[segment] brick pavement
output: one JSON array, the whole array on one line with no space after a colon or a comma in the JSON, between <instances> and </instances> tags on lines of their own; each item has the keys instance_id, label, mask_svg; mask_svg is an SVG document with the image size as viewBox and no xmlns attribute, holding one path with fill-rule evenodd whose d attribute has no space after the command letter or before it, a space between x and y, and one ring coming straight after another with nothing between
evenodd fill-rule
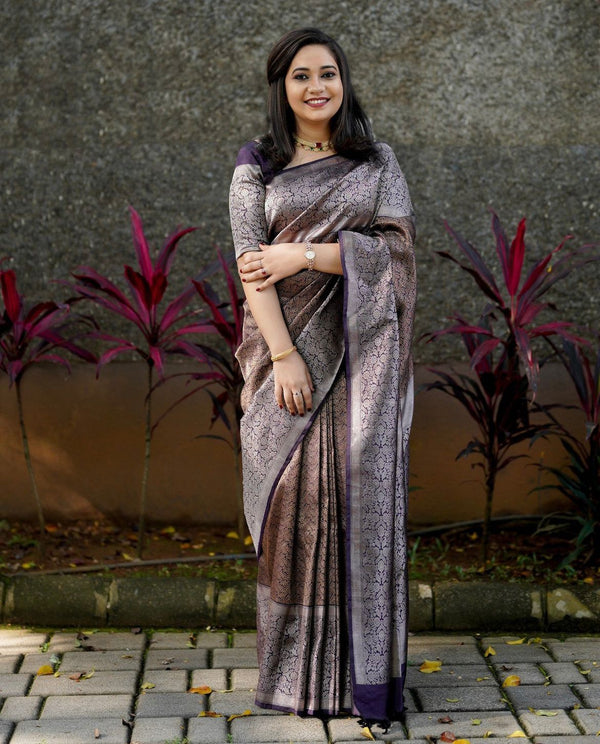
<instances>
[{"instance_id":1,"label":"brick pavement","mask_svg":"<svg viewBox=\"0 0 600 744\"><path fill-rule=\"evenodd\" d=\"M341 717L324 722L259 709L254 705L253 691L257 678L254 633L230 632L89 632L86 636L72 632L45 632L9 628L0 630L0 744L271 744L357 744L365 742L355 718ZM395 742L410 740L414 744L457 738L468 739L471 744L485 744L491 736L496 744L508 744L509 739L524 738L532 744L591 744L600 742L600 637L571 636L566 639L438 634L410 636L406 701L406 722L394 724L387 734L376 727L372 730L377 740ZM442 661L440 670L427 675L418 669L425 659ZM520 685L503 687L502 682L518 676ZM38 674L43 666L55 668L55 674Z\"/></svg>"}]
</instances>

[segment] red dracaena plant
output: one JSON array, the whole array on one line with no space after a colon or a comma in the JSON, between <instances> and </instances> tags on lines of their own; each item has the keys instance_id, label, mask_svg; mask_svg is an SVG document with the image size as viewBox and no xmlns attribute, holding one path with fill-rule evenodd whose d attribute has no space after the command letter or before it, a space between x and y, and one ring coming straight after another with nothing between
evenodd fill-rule
<instances>
[{"instance_id":1,"label":"red dracaena plant","mask_svg":"<svg viewBox=\"0 0 600 744\"><path fill-rule=\"evenodd\" d=\"M538 466L555 477L555 483L535 490L552 488L557 490L572 501L578 513L575 518L580 528L575 540L575 548L562 562L561 567L566 566L587 550L587 560L598 557L600 553L600 341L599 337L595 354L582 344L563 341L562 350L552 344L571 379L577 394L580 409L583 414L585 423L585 435L582 439L570 431L550 412L546 412L554 425L553 430L559 437L569 461L567 469L542 465Z\"/></svg>"},{"instance_id":2,"label":"red dracaena plant","mask_svg":"<svg viewBox=\"0 0 600 744\"><path fill-rule=\"evenodd\" d=\"M71 367L62 354L66 351L87 361L96 361L94 355L76 342L76 323L86 322L81 316L72 317L69 304L60 304L50 301L27 305L24 296L18 292L15 270L0 270L1 293L4 307L0 322L0 370L8 376L9 384L15 387L20 428L23 450L36 507L40 532L40 548L43 556L45 544L45 519L31 458L28 435L25 423L22 395L22 380L27 370L38 363L53 363L63 365L68 371Z\"/></svg>"},{"instance_id":3,"label":"red dracaena plant","mask_svg":"<svg viewBox=\"0 0 600 744\"><path fill-rule=\"evenodd\" d=\"M172 405L170 410L184 400L203 389L210 397L213 405L211 427L220 420L227 430L228 437L213 434L204 436L224 441L231 447L235 459L237 479L238 533L241 539L246 533L241 485L240 440L240 423L242 412L240 399L243 382L240 366L235 353L241 341L243 317L242 307L244 299L239 293L234 276L221 252L217 249L218 263L225 277L228 297L222 300L211 284L205 279L191 281L209 314L196 328L196 333L217 340L217 344L208 344L197 341L192 337L180 340L177 346L178 353L209 366L204 372L182 373L192 381L200 383Z\"/></svg>"},{"instance_id":4,"label":"red dracaena plant","mask_svg":"<svg viewBox=\"0 0 600 744\"><path fill-rule=\"evenodd\" d=\"M483 561L487 561L490 519L497 473L516 458L508 453L515 444L541 435L548 427L530 423L528 393L535 395L539 373L539 364L532 348L533 339L558 335L573 341L572 324L561 320L541 322L539 317L542 311L553 306L541 299L555 283L569 274L576 266L594 259L587 256L589 246L572 251L552 262L556 254L564 248L565 241L536 261L524 279L522 275L526 252L524 218L519 224L515 238L510 244L496 214L492 211L492 228L504 283L499 287L492 271L478 250L446 223L446 227L463 255L462 260L445 251L438 252L440 256L457 264L472 277L488 302L478 322L470 323L459 313L453 314L454 325L426 335L429 341L448 334L458 335L466 348L474 376L436 370L430 370L440 379L424 387L442 391L460 402L478 427L479 432L457 456L479 455L478 465L484 472L486 498L482 547Z\"/></svg>"},{"instance_id":5,"label":"red dracaena plant","mask_svg":"<svg viewBox=\"0 0 600 744\"><path fill-rule=\"evenodd\" d=\"M127 320L137 331L137 339L133 340L98 331L93 336L109 344L109 348L102 353L98 362L98 370L120 354L133 352L143 359L147 367L147 391L144 403L145 409L145 442L144 463L141 488L138 545L138 557L142 556L145 535L147 491L151 449L152 427L152 394L155 388L155 372L160 378L164 377L164 367L167 354L179 353L181 339L196 332L203 327L194 318L195 313L187 310L188 304L195 295L195 288L191 284L167 303L163 303L168 284L168 277L180 239L197 228L192 227L175 231L167 239L153 264L140 217L134 209L130 207L133 242L138 262L138 271L127 265L123 269L128 295L106 277L87 266L78 268L73 274L75 281L74 288L78 294L110 312Z\"/></svg>"}]
</instances>

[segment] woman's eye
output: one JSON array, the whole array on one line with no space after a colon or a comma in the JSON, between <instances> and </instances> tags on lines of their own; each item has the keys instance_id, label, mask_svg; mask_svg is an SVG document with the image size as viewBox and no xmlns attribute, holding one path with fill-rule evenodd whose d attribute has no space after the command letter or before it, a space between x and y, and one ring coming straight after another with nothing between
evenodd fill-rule
<instances>
[{"instance_id":1,"label":"woman's eye","mask_svg":"<svg viewBox=\"0 0 600 744\"><path fill-rule=\"evenodd\" d=\"M335 77L335 73L331 71L327 71L329 72L324 73L322 77L327 78L331 78Z\"/></svg>"},{"instance_id":2,"label":"woman's eye","mask_svg":"<svg viewBox=\"0 0 600 744\"><path fill-rule=\"evenodd\" d=\"M306 75L302 73L299 73L294 76L295 81L296 80L306 80L307 78L307 76Z\"/></svg>"}]
</instances>

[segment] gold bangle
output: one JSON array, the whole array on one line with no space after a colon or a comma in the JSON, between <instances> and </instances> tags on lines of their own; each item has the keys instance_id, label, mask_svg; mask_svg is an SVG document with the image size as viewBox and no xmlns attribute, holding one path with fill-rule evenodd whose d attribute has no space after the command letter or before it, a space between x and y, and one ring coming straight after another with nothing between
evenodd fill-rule
<instances>
[{"instance_id":1,"label":"gold bangle","mask_svg":"<svg viewBox=\"0 0 600 744\"><path fill-rule=\"evenodd\" d=\"M271 356L271 361L274 362L281 360L288 356L292 353L298 349L295 345L290 348L278 354Z\"/></svg>"}]
</instances>

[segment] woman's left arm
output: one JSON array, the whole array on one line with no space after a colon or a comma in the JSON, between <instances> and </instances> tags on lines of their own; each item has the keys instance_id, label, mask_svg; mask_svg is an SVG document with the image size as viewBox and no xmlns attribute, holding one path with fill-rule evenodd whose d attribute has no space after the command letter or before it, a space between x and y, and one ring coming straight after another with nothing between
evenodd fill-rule
<instances>
[{"instance_id":1,"label":"woman's left arm","mask_svg":"<svg viewBox=\"0 0 600 744\"><path fill-rule=\"evenodd\" d=\"M296 243L260 244L261 251L248 251L239 259L241 279L245 282L260 282L255 290L259 291L273 285L280 280L293 275L309 267L305 255L307 243ZM325 273L343 275L340 253L340 248L338 243L310 243L315 253L313 269Z\"/></svg>"}]
</instances>

